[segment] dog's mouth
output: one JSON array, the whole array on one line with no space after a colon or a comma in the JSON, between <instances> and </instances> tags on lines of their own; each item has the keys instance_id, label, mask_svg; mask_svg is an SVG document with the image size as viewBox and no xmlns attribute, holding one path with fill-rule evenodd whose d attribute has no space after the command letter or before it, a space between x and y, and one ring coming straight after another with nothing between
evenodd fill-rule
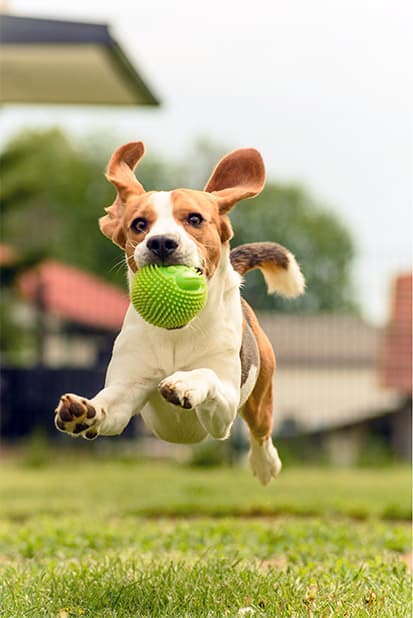
<instances>
[{"instance_id":1,"label":"dog's mouth","mask_svg":"<svg viewBox=\"0 0 413 618\"><path fill-rule=\"evenodd\" d=\"M205 269L201 266L196 266L192 264L185 261L175 261L171 259L163 260L153 259L155 260L146 261L140 265L137 266L140 268L151 264L155 264L161 266L185 266L193 269L201 276L205 276Z\"/></svg>"}]
</instances>

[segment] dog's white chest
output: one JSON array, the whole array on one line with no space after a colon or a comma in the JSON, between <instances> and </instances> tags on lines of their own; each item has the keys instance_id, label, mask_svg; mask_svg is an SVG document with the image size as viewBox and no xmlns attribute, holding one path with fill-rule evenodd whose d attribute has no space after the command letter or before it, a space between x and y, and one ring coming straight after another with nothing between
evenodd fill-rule
<instances>
[{"instance_id":1,"label":"dog's white chest","mask_svg":"<svg viewBox=\"0 0 413 618\"><path fill-rule=\"evenodd\" d=\"M136 409L136 413L140 411L147 427L157 436L167 441L179 443L197 443L209 434L215 437L227 437L225 426L228 430L234 419L240 402L241 370L240 350L242 341L242 315L239 292L239 277L231 271L224 270L224 274L217 271L215 280L210 283L208 304L186 328L174 331L166 331L146 324L132 307L128 311L123 328L116 342L114 352L123 362L111 363L108 369L107 383L118 381L136 388L137 384L144 395L145 405ZM178 374L182 374L182 393L190 392L191 405L176 404L159 391L161 382Z\"/></svg>"}]
</instances>

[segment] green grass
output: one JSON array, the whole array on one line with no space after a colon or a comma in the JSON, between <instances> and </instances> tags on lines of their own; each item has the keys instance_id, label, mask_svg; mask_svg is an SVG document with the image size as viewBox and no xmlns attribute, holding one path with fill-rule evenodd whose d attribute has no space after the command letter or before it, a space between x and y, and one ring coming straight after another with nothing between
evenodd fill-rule
<instances>
[{"instance_id":1,"label":"green grass","mask_svg":"<svg viewBox=\"0 0 413 618\"><path fill-rule=\"evenodd\" d=\"M56 457L55 463L38 468L2 463L2 477L0 481L0 496L1 512L12 518L23 519L36 513L83 513L89 509L110 515L182 516L197 515L224 516L228 515L249 516L292 514L299 515L345 515L361 519L373 516L384 518L408 520L411 516L411 475L408 467L369 469L293 468L284 470L276 481L264 489L246 468L191 469L171 464L147 463L103 459L91 460L69 455L65 457Z\"/></svg>"},{"instance_id":2,"label":"green grass","mask_svg":"<svg viewBox=\"0 0 413 618\"><path fill-rule=\"evenodd\" d=\"M410 474L407 468L371 470L292 469L284 471L278 481L262 489L246 470L237 468L198 470L166 464L77 459L71 456L57 458L54 464L34 469L15 462L2 462L0 486L0 617L83 617L214 618L240 616L240 608L251 607L255 617L351 617L355 616L410 617L410 576L401 558L410 549L410 528L406 520L410 515Z\"/></svg>"}]
</instances>

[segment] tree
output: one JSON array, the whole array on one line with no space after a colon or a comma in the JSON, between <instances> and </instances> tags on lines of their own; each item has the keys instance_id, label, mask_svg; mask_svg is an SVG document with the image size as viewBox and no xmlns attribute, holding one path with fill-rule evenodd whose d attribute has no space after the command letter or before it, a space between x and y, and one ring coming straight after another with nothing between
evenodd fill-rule
<instances>
[{"instance_id":1,"label":"tree","mask_svg":"<svg viewBox=\"0 0 413 618\"><path fill-rule=\"evenodd\" d=\"M20 252L34 252L47 257L53 257L101 274L104 270L103 264L113 264L119 257L115 247L106 242L101 243L101 235L97 225L97 218L103 213L103 207L112 203L114 192L103 176L104 164L86 151L72 144L64 134L57 130L51 130L44 132L29 131L18 135L8 146L1 156L2 180L0 195L0 202L3 215L3 242L9 242Z\"/></svg>"},{"instance_id":2,"label":"tree","mask_svg":"<svg viewBox=\"0 0 413 618\"><path fill-rule=\"evenodd\" d=\"M256 271L247 275L244 288L243 295L256 308L292 312L306 312L355 311L356 305L351 277L351 269L354 256L354 245L349 231L333 212L321 206L302 188L296 185L282 185L269 182L261 195L253 200L240 203L232 213L231 218L235 232L235 236L232 242L233 246L245 243L264 240L277 242L287 247L296 257L301 266L307 282L307 289L305 295L294 301L283 299L277 296L268 296L260 274Z\"/></svg>"}]
</instances>

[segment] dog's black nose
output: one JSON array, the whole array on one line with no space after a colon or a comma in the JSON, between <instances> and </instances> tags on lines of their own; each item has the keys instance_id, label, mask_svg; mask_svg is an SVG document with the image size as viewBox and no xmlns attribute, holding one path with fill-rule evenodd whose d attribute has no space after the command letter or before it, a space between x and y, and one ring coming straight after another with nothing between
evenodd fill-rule
<instances>
[{"instance_id":1,"label":"dog's black nose","mask_svg":"<svg viewBox=\"0 0 413 618\"><path fill-rule=\"evenodd\" d=\"M170 236L157 235L148 239L147 244L148 249L155 255L163 260L171 255L175 251L178 246L178 242L174 238Z\"/></svg>"}]
</instances>

